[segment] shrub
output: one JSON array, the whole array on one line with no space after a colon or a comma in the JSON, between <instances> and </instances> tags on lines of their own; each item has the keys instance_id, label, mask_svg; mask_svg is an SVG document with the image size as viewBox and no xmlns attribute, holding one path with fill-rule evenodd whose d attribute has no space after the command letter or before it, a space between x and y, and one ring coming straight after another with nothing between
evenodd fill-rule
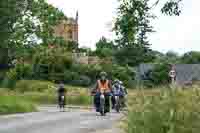
<instances>
[{"instance_id":1,"label":"shrub","mask_svg":"<svg viewBox=\"0 0 200 133\"><path fill-rule=\"evenodd\" d=\"M37 69L37 66L41 64L43 65L47 65L49 67L49 71L50 73L54 72L55 73L60 73L65 71L63 70L70 69L72 65L72 56L70 52L68 51L64 51L60 48L57 48L53 49L43 49L45 50L35 55L34 59L33 63L34 61L34 65Z\"/></svg>"},{"instance_id":2,"label":"shrub","mask_svg":"<svg viewBox=\"0 0 200 133\"><path fill-rule=\"evenodd\" d=\"M158 64L153 65L155 66L154 69L146 73L146 77L148 78L143 81L143 85L149 88L149 87L152 88L153 86L157 86L162 85L169 84L170 80L170 78L168 74L169 74L170 68L169 64L165 63L162 63Z\"/></svg>"},{"instance_id":3,"label":"shrub","mask_svg":"<svg viewBox=\"0 0 200 133\"><path fill-rule=\"evenodd\" d=\"M53 89L54 84L50 82L46 81L30 80L21 80L17 82L16 87L16 91L23 92L44 92L49 90L50 91L49 89Z\"/></svg>"},{"instance_id":4,"label":"shrub","mask_svg":"<svg viewBox=\"0 0 200 133\"><path fill-rule=\"evenodd\" d=\"M112 78L114 79L116 78L124 82L125 86L131 88L135 87L134 77L135 75L134 71L132 70L128 67L122 67L117 65L113 65L112 71L111 75L112 73Z\"/></svg>"},{"instance_id":5,"label":"shrub","mask_svg":"<svg viewBox=\"0 0 200 133\"><path fill-rule=\"evenodd\" d=\"M17 64L15 68L13 69L15 70L17 74L17 78L18 80L21 79L28 79L32 78L33 69L32 65L28 64Z\"/></svg>"},{"instance_id":6,"label":"shrub","mask_svg":"<svg viewBox=\"0 0 200 133\"><path fill-rule=\"evenodd\" d=\"M73 85L82 86L89 86L91 83L91 79L89 77L85 76L81 76L77 79L76 79L73 81L72 82Z\"/></svg>"},{"instance_id":7,"label":"shrub","mask_svg":"<svg viewBox=\"0 0 200 133\"><path fill-rule=\"evenodd\" d=\"M15 87L17 80L24 79L28 79L32 78L32 74L33 70L32 69L32 65L28 64L17 64L15 68L10 69L6 74L6 76L5 76L3 81L2 82L2 87L9 88L13 89Z\"/></svg>"},{"instance_id":8,"label":"shrub","mask_svg":"<svg viewBox=\"0 0 200 133\"><path fill-rule=\"evenodd\" d=\"M154 84L160 85L161 84L165 84L169 83L170 79L168 74L170 70L170 68L168 64L164 63L165 64L160 64L156 65L151 74L151 80L152 80Z\"/></svg>"},{"instance_id":9,"label":"shrub","mask_svg":"<svg viewBox=\"0 0 200 133\"><path fill-rule=\"evenodd\" d=\"M67 83L72 83L72 81L78 79L79 78L79 74L76 72L69 71L65 71L64 74L64 81Z\"/></svg>"},{"instance_id":10,"label":"shrub","mask_svg":"<svg viewBox=\"0 0 200 133\"><path fill-rule=\"evenodd\" d=\"M10 69L6 74L6 76L2 82L2 87L7 88L13 89L14 88L17 81L18 77L17 73L15 69Z\"/></svg>"}]
</instances>

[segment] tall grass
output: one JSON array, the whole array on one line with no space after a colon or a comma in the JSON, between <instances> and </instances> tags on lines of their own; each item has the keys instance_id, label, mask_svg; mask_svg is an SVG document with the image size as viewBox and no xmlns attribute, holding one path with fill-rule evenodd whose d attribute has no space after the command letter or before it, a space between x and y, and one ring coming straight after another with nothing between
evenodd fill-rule
<instances>
[{"instance_id":1,"label":"tall grass","mask_svg":"<svg viewBox=\"0 0 200 133\"><path fill-rule=\"evenodd\" d=\"M34 103L28 100L28 101L20 97L13 95L1 95L0 98L0 115L4 114L19 113L31 112L36 111L36 107Z\"/></svg>"},{"instance_id":2,"label":"tall grass","mask_svg":"<svg viewBox=\"0 0 200 133\"><path fill-rule=\"evenodd\" d=\"M50 93L46 93L32 92L28 92L30 93L19 94L15 94L23 98L24 99L26 99L38 104L57 104L58 102L58 97L56 93L52 94L53 93L48 94ZM74 95L66 94L66 104L71 105L89 105L91 104L91 100L90 96L87 96L89 95L85 93L83 94Z\"/></svg>"},{"instance_id":3,"label":"tall grass","mask_svg":"<svg viewBox=\"0 0 200 133\"><path fill-rule=\"evenodd\" d=\"M188 90L171 90L167 87L165 90L157 91L150 91L146 92L142 90L134 93L131 97L129 103L130 107L127 115L125 131L128 133L199 133L200 129L200 103L199 90L192 89Z\"/></svg>"}]
</instances>

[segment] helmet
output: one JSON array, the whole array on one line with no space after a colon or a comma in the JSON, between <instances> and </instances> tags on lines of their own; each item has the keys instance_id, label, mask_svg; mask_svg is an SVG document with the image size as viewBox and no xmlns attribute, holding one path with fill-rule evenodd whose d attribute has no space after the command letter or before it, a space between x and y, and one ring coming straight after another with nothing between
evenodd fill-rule
<instances>
[{"instance_id":1,"label":"helmet","mask_svg":"<svg viewBox=\"0 0 200 133\"><path fill-rule=\"evenodd\" d=\"M104 76L107 77L107 73L103 71L100 73L100 77Z\"/></svg>"},{"instance_id":2,"label":"helmet","mask_svg":"<svg viewBox=\"0 0 200 133\"><path fill-rule=\"evenodd\" d=\"M103 72L100 73L100 76L101 80L104 80L102 81L106 80L107 74L107 73L103 71Z\"/></svg>"},{"instance_id":3,"label":"helmet","mask_svg":"<svg viewBox=\"0 0 200 133\"><path fill-rule=\"evenodd\" d=\"M62 82L59 84L59 88L64 88L64 84Z\"/></svg>"},{"instance_id":4,"label":"helmet","mask_svg":"<svg viewBox=\"0 0 200 133\"><path fill-rule=\"evenodd\" d=\"M120 82L117 78L116 80L115 78L114 83L119 83Z\"/></svg>"},{"instance_id":5,"label":"helmet","mask_svg":"<svg viewBox=\"0 0 200 133\"><path fill-rule=\"evenodd\" d=\"M118 84L123 85L123 82L121 81L118 82L120 83Z\"/></svg>"}]
</instances>

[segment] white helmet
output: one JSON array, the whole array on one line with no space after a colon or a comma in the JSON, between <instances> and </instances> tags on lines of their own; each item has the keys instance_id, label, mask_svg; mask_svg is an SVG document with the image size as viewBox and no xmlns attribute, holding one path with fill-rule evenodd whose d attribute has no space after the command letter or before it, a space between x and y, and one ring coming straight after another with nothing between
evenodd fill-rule
<instances>
[{"instance_id":1,"label":"white helmet","mask_svg":"<svg viewBox=\"0 0 200 133\"><path fill-rule=\"evenodd\" d=\"M121 81L118 82L120 83L118 84L123 85L123 82Z\"/></svg>"}]
</instances>

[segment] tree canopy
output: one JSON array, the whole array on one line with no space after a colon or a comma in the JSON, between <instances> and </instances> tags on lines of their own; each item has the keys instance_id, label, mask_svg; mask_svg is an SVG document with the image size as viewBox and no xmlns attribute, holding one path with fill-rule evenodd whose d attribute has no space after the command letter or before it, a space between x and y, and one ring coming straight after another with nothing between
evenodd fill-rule
<instances>
[{"instance_id":1,"label":"tree canopy","mask_svg":"<svg viewBox=\"0 0 200 133\"><path fill-rule=\"evenodd\" d=\"M102 37L96 44L96 53L95 51L96 55L97 55L102 58L108 57L112 57L114 53L114 51L116 47L113 42L108 40L104 37Z\"/></svg>"},{"instance_id":2,"label":"tree canopy","mask_svg":"<svg viewBox=\"0 0 200 133\"><path fill-rule=\"evenodd\" d=\"M161 0L158 0L152 5L149 4L151 0L119 0L120 4L119 8L118 9L118 15L115 24L114 30L116 33L117 37L118 37L116 41L118 48L118 52L116 53L117 57L118 60L123 61L124 64L127 64L133 66L137 65L140 63L149 62L153 61L154 57L154 52L150 49L150 45L151 45L148 40L148 35L153 32L154 32L153 27L150 22L156 17L152 12L152 8L158 7L157 6L160 1ZM168 0L163 6L161 10L162 13L168 15L180 15L181 11L180 6L180 4L182 0Z\"/></svg>"}]
</instances>

